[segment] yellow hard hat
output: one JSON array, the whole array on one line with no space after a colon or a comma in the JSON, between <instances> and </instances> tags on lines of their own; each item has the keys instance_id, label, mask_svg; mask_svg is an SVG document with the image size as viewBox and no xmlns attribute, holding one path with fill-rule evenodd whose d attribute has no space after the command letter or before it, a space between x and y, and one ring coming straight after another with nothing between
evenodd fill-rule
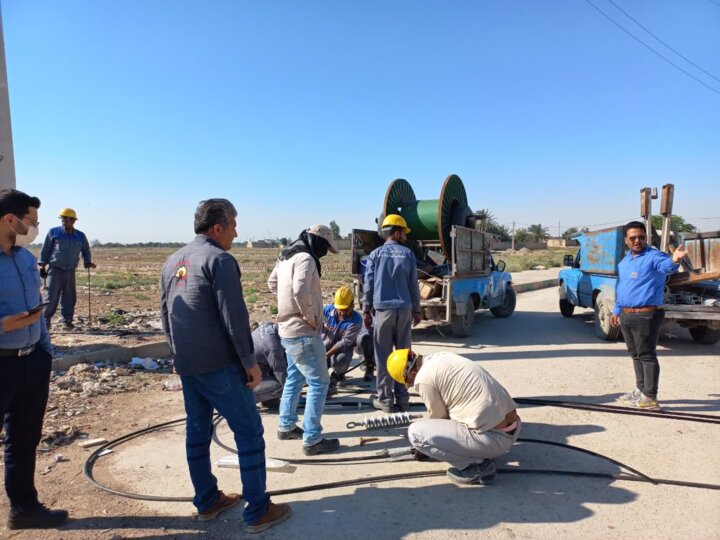
<instances>
[{"instance_id":1,"label":"yellow hard hat","mask_svg":"<svg viewBox=\"0 0 720 540\"><path fill-rule=\"evenodd\" d=\"M407 223L405 219L401 216L396 214L388 214L384 219L382 223L381 228L392 227L400 227L404 228L405 235L411 233L411 229L407 227Z\"/></svg>"},{"instance_id":2,"label":"yellow hard hat","mask_svg":"<svg viewBox=\"0 0 720 540\"><path fill-rule=\"evenodd\" d=\"M346 286L338 288L335 294L334 303L335 308L341 310L347 309L349 307L353 306L354 300L354 294L351 288Z\"/></svg>"},{"instance_id":3,"label":"yellow hard hat","mask_svg":"<svg viewBox=\"0 0 720 540\"><path fill-rule=\"evenodd\" d=\"M386 364L388 373L395 381L406 386L407 388L408 385L405 379L405 371L407 367L410 349L397 349L388 356Z\"/></svg>"},{"instance_id":4,"label":"yellow hard hat","mask_svg":"<svg viewBox=\"0 0 720 540\"><path fill-rule=\"evenodd\" d=\"M60 211L59 217L62 218L62 217L71 218L77 220L77 215L75 211L73 209L69 208L65 208Z\"/></svg>"}]
</instances>

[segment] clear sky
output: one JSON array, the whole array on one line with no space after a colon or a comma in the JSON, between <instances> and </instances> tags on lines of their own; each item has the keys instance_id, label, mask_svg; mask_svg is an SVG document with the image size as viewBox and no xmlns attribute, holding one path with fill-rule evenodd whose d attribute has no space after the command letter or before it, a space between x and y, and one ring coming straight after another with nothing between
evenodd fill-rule
<instances>
[{"instance_id":1,"label":"clear sky","mask_svg":"<svg viewBox=\"0 0 720 540\"><path fill-rule=\"evenodd\" d=\"M192 215L199 199L226 196L239 208L239 240L291 236L313 223L338 222L343 235L353 228L372 228L391 179L407 178L419 199L437 199L445 176L454 172L463 179L472 209L490 208L501 223L542 224L551 229L619 222L639 215L639 188L675 183L675 211L705 231L720 227L720 0L601 0L343 1L25 0L2 0L18 188L42 198L41 234L56 223L58 209L69 205L79 212L78 228L102 242L185 241L193 238Z\"/></svg>"}]
</instances>

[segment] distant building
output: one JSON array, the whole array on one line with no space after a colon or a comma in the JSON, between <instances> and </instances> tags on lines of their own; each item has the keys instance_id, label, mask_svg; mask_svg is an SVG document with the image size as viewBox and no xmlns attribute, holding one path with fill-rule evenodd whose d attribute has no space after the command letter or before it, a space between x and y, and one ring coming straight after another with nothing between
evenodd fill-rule
<instances>
[{"instance_id":1,"label":"distant building","mask_svg":"<svg viewBox=\"0 0 720 540\"><path fill-rule=\"evenodd\" d=\"M248 249L252 249L273 248L278 247L278 243L273 240L258 240L256 241L248 241L246 246Z\"/></svg>"}]
</instances>

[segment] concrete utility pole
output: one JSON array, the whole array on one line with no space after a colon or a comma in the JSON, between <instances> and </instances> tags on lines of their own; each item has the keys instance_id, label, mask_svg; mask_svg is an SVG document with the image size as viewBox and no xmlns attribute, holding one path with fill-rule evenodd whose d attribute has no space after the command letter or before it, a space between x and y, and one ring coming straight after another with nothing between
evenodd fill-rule
<instances>
[{"instance_id":1,"label":"concrete utility pole","mask_svg":"<svg viewBox=\"0 0 720 540\"><path fill-rule=\"evenodd\" d=\"M4 40L1 9L0 12L0 189L15 188L16 184L13 147L12 138L10 112L7 72L5 56Z\"/></svg>"}]
</instances>

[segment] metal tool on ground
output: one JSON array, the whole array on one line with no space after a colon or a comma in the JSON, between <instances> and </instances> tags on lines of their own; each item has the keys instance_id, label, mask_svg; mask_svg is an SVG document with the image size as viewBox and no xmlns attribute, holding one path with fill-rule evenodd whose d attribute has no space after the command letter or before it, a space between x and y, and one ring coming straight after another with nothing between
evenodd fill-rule
<instances>
[{"instance_id":1,"label":"metal tool on ground","mask_svg":"<svg viewBox=\"0 0 720 540\"><path fill-rule=\"evenodd\" d=\"M375 455L379 457L390 458L391 461L404 461L413 459L412 456L412 449L411 445L406 447L388 449L384 449L375 453Z\"/></svg>"},{"instance_id":2,"label":"metal tool on ground","mask_svg":"<svg viewBox=\"0 0 720 540\"><path fill-rule=\"evenodd\" d=\"M361 437L359 442L359 446L363 446L371 442L375 442L381 440L377 437L373 437L365 438Z\"/></svg>"},{"instance_id":3,"label":"metal tool on ground","mask_svg":"<svg viewBox=\"0 0 720 540\"><path fill-rule=\"evenodd\" d=\"M386 415L370 417L365 417L359 422L348 422L346 426L348 429L352 429L356 427L364 427L368 429L375 429L389 427L394 427L408 425L415 419L422 418L422 415L418 414L412 414L404 412Z\"/></svg>"}]
</instances>

